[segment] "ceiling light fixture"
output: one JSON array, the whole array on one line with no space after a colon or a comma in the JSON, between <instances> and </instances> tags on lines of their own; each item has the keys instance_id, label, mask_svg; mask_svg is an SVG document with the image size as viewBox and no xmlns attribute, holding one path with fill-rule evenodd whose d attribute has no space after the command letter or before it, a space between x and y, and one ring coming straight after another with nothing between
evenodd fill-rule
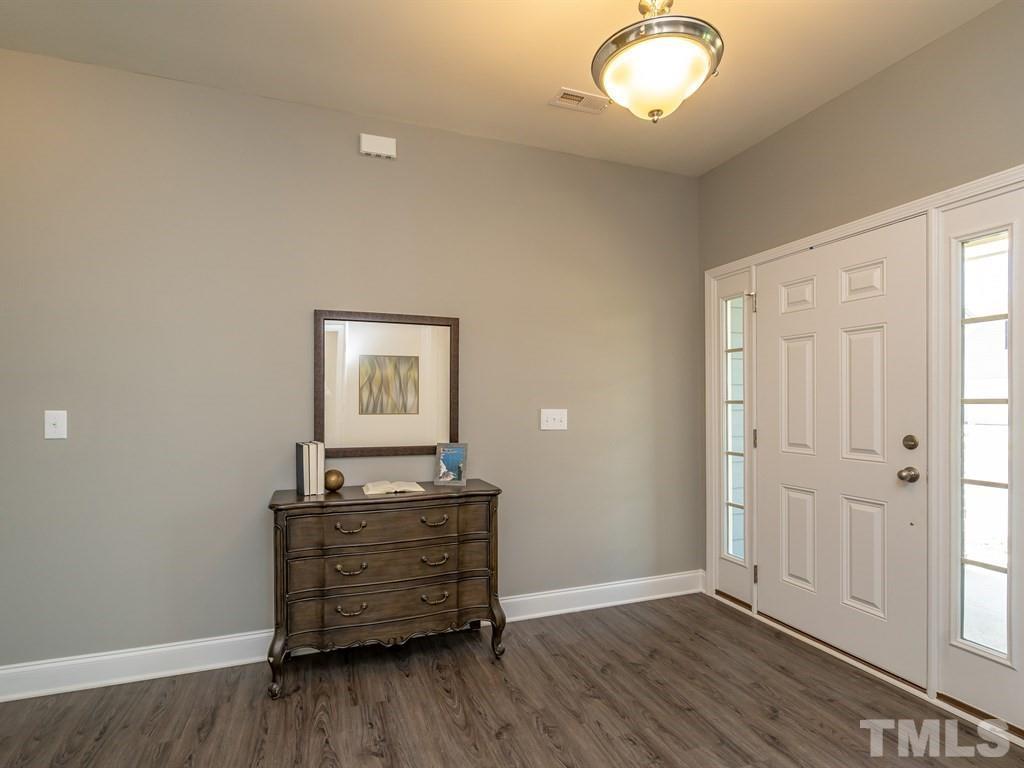
<instances>
[{"instance_id":1,"label":"ceiling light fixture","mask_svg":"<svg viewBox=\"0 0 1024 768\"><path fill-rule=\"evenodd\" d=\"M599 47L592 61L592 74L597 85L608 97L642 119L647 119L655 123L674 112L683 101L697 91L711 75L716 74L724 52L724 44L719 31L705 21L692 17L669 14L674 0L640 0L638 8L644 18L616 32Z\"/></svg>"}]
</instances>

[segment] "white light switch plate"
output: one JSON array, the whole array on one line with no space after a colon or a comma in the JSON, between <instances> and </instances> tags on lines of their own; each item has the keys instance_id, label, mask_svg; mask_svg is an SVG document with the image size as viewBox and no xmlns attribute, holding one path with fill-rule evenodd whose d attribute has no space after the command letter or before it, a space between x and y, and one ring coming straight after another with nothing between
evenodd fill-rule
<instances>
[{"instance_id":1,"label":"white light switch plate","mask_svg":"<svg viewBox=\"0 0 1024 768\"><path fill-rule=\"evenodd\" d=\"M568 430L568 422L567 409L541 409L540 414L540 430Z\"/></svg>"},{"instance_id":2,"label":"white light switch plate","mask_svg":"<svg viewBox=\"0 0 1024 768\"><path fill-rule=\"evenodd\" d=\"M44 439L67 439L67 411L63 410L46 410L44 413Z\"/></svg>"}]
</instances>

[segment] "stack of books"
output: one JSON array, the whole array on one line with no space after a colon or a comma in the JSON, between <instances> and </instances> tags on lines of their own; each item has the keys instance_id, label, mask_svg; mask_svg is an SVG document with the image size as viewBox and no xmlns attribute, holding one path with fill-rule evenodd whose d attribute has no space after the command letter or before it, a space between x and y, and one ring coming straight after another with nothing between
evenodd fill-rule
<instances>
[{"instance_id":1,"label":"stack of books","mask_svg":"<svg viewBox=\"0 0 1024 768\"><path fill-rule=\"evenodd\" d=\"M324 481L325 477L325 443L312 441L308 442L296 443L296 486L298 494L303 496L320 495L325 493Z\"/></svg>"}]
</instances>

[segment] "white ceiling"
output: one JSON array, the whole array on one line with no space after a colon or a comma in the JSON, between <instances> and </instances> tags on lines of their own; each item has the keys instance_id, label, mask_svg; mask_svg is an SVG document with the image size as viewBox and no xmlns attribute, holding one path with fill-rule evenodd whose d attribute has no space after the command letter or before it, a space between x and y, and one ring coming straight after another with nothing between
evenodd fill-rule
<instances>
[{"instance_id":1,"label":"white ceiling","mask_svg":"<svg viewBox=\"0 0 1024 768\"><path fill-rule=\"evenodd\" d=\"M613 31L640 18L632 0L149 0L0 0L0 47L33 52L287 100L691 175L708 170L994 5L998 0L676 0L674 12L698 16L719 27L726 44L719 75L658 126L642 122L614 104L598 117L546 105L561 85L595 92L588 65L596 48Z\"/></svg>"}]
</instances>

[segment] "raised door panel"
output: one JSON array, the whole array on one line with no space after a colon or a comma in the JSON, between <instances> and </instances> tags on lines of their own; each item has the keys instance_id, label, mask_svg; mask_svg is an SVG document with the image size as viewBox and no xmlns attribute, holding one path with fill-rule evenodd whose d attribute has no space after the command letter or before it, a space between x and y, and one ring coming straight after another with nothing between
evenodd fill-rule
<instances>
[{"instance_id":1,"label":"raised door panel","mask_svg":"<svg viewBox=\"0 0 1024 768\"><path fill-rule=\"evenodd\" d=\"M841 440L843 459L885 462L886 399L886 329L884 325L841 330Z\"/></svg>"},{"instance_id":2,"label":"raised door panel","mask_svg":"<svg viewBox=\"0 0 1024 768\"><path fill-rule=\"evenodd\" d=\"M847 267L841 270L841 301L845 303L858 300L883 296L885 295L885 259L879 260Z\"/></svg>"},{"instance_id":3,"label":"raised door panel","mask_svg":"<svg viewBox=\"0 0 1024 768\"><path fill-rule=\"evenodd\" d=\"M884 618L886 614L886 579L885 558L886 504L880 501L845 496L841 498L841 562L843 581L843 604Z\"/></svg>"},{"instance_id":4,"label":"raised door panel","mask_svg":"<svg viewBox=\"0 0 1024 768\"><path fill-rule=\"evenodd\" d=\"M811 454L815 452L815 410L816 406L815 347L816 340L814 334L781 338L781 450L785 452Z\"/></svg>"},{"instance_id":5,"label":"raised door panel","mask_svg":"<svg viewBox=\"0 0 1024 768\"><path fill-rule=\"evenodd\" d=\"M815 590L816 554L816 493L811 490L783 485L781 489L780 503L782 532L782 580L792 585L811 590Z\"/></svg>"},{"instance_id":6,"label":"raised door panel","mask_svg":"<svg viewBox=\"0 0 1024 768\"><path fill-rule=\"evenodd\" d=\"M814 277L803 278L780 285L780 314L786 314L816 308L816 281Z\"/></svg>"}]
</instances>

